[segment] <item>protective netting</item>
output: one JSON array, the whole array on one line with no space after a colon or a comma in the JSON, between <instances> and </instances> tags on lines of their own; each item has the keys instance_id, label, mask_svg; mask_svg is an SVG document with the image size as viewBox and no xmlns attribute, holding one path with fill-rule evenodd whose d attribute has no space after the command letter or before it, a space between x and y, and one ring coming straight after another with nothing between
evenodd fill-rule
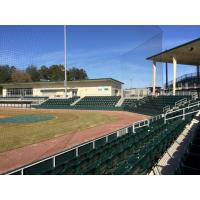
<instances>
[{"instance_id":1,"label":"protective netting","mask_svg":"<svg viewBox=\"0 0 200 200\"><path fill-rule=\"evenodd\" d=\"M27 66L32 65L39 67L42 65L46 65L48 66L54 64L59 64L64 63L64 57L63 34L63 26L0 26L0 65L7 65L14 66L18 69L24 70Z\"/></svg>"},{"instance_id":2,"label":"protective netting","mask_svg":"<svg viewBox=\"0 0 200 200\"><path fill-rule=\"evenodd\" d=\"M124 88L135 87L147 87L152 86L152 63L146 60L146 58L162 50L162 31L159 26L67 26L67 68L76 67L85 69L89 78L103 78L110 77L121 81L125 83ZM24 70L27 66L34 65L39 69L42 65L49 66L57 64L64 64L64 47L63 26L0 26L0 65L4 65L15 66L16 69ZM162 65L157 64L157 86L163 86L163 74Z\"/></svg>"},{"instance_id":3,"label":"protective netting","mask_svg":"<svg viewBox=\"0 0 200 200\"><path fill-rule=\"evenodd\" d=\"M135 87L147 87L152 86L152 63L145 58L162 51L162 30L157 26L86 26L68 26L68 45L69 49L68 60L68 64L71 66L75 65L80 66L84 66L90 77L94 78L105 77L112 77L125 83L124 88ZM162 65L158 63L157 68L157 85L162 87L163 83ZM77 49L73 48L73 41L77 41L76 45ZM85 50L83 47L84 45L88 47ZM74 52L71 52L70 49L74 49ZM96 46L95 52L93 46ZM100 40L103 44L99 44Z\"/></svg>"}]
</instances>

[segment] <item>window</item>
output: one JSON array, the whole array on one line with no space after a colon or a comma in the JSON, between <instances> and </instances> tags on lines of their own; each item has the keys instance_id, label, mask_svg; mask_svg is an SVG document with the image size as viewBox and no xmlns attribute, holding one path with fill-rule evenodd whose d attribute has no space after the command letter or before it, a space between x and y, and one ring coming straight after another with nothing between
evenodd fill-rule
<instances>
[{"instance_id":1,"label":"window","mask_svg":"<svg viewBox=\"0 0 200 200\"><path fill-rule=\"evenodd\" d=\"M110 89L108 88L104 88L104 91L108 91Z\"/></svg>"},{"instance_id":2,"label":"window","mask_svg":"<svg viewBox=\"0 0 200 200\"><path fill-rule=\"evenodd\" d=\"M32 96L33 94L33 89L31 88L9 88L5 91L7 91L7 94L5 95L10 96Z\"/></svg>"}]
</instances>

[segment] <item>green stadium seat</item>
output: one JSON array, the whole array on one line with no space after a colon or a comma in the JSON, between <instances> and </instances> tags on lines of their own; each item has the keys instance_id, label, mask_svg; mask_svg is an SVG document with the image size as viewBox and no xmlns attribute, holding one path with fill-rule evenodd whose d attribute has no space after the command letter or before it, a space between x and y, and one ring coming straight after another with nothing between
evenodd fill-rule
<instances>
[{"instance_id":1,"label":"green stadium seat","mask_svg":"<svg viewBox=\"0 0 200 200\"><path fill-rule=\"evenodd\" d=\"M76 96L76 97L67 98L61 99L62 98L56 99L49 99L41 104L35 107L38 108L53 109L63 109L70 108L70 105L80 98L81 97Z\"/></svg>"},{"instance_id":2,"label":"green stadium seat","mask_svg":"<svg viewBox=\"0 0 200 200\"><path fill-rule=\"evenodd\" d=\"M53 161L54 160L50 159L48 160L47 160L43 162L41 162L37 164L24 169L24 175L38 175L42 174L47 171L50 170L54 169L53 168Z\"/></svg>"},{"instance_id":3,"label":"green stadium seat","mask_svg":"<svg viewBox=\"0 0 200 200\"><path fill-rule=\"evenodd\" d=\"M74 150L64 153L56 157L56 165L54 169L52 169L52 162L49 162L26 169L25 173L28 174L100 174L147 174L171 144L181 132L185 126L193 117L188 117L184 120L174 120L168 121L165 125L163 119L158 119L151 122L149 126L139 127L136 128L134 134L132 126L128 127L128 133L122 136L118 137L116 132L108 136L97 140L78 147L78 157L76 157L76 151ZM200 166L193 161L197 159L197 156L199 160L199 134L190 147L192 154L189 159L184 159L182 162L182 166L186 166L197 170ZM194 160L194 155L196 156Z\"/></svg>"},{"instance_id":4,"label":"green stadium seat","mask_svg":"<svg viewBox=\"0 0 200 200\"><path fill-rule=\"evenodd\" d=\"M115 106L120 99L122 97L118 96L87 96L83 98L77 103L76 102L75 108L79 109L98 110L115 110Z\"/></svg>"},{"instance_id":5,"label":"green stadium seat","mask_svg":"<svg viewBox=\"0 0 200 200\"><path fill-rule=\"evenodd\" d=\"M70 151L69 151L58 156L57 156L55 160L56 166L59 165L63 164L64 163L68 162L76 157L76 150L75 149Z\"/></svg>"}]
</instances>

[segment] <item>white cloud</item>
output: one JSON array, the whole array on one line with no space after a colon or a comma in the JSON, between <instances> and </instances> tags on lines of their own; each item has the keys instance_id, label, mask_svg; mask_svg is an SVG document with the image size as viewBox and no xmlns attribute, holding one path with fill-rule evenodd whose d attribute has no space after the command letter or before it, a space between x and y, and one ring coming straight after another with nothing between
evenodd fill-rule
<instances>
[{"instance_id":1,"label":"white cloud","mask_svg":"<svg viewBox=\"0 0 200 200\"><path fill-rule=\"evenodd\" d=\"M36 56L35 55L34 61L39 64L42 65L46 65L48 66L54 64L63 64L64 62L64 51L56 51L54 52L50 52Z\"/></svg>"}]
</instances>

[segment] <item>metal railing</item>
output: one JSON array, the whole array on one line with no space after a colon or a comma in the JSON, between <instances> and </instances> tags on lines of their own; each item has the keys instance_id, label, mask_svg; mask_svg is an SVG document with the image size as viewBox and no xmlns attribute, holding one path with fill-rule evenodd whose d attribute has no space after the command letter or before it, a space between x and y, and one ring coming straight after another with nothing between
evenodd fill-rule
<instances>
[{"instance_id":1,"label":"metal railing","mask_svg":"<svg viewBox=\"0 0 200 200\"><path fill-rule=\"evenodd\" d=\"M187 99L188 98L185 98L181 99L176 102L175 101L175 106L176 108L185 104L188 102Z\"/></svg>"},{"instance_id":2,"label":"metal railing","mask_svg":"<svg viewBox=\"0 0 200 200\"><path fill-rule=\"evenodd\" d=\"M163 107L163 112L166 112L170 110L170 105L166 105L168 106Z\"/></svg>"},{"instance_id":3,"label":"metal railing","mask_svg":"<svg viewBox=\"0 0 200 200\"><path fill-rule=\"evenodd\" d=\"M164 114L164 123L165 123L169 120L170 120L182 117L183 120L185 120L185 117L188 115L193 114L199 111L200 109L200 101L196 102L195 102L191 104L189 104L186 106L182 108L176 109L178 110L173 110ZM175 116L170 117L166 117L172 114L175 114ZM190 110L191 109L193 110Z\"/></svg>"},{"instance_id":4,"label":"metal railing","mask_svg":"<svg viewBox=\"0 0 200 200\"><path fill-rule=\"evenodd\" d=\"M24 170L37 165L43 162L50 160L52 164L52 168L54 168L57 166L56 163L56 158L61 155L63 155L70 152L75 150L76 152L76 157L80 156L79 155L79 148L89 144L92 144L93 149L95 149L96 145L96 143L98 140L105 139L105 144L108 143L109 143L108 138L109 136L116 135L117 138L121 137L127 134L128 132L128 128L132 128L134 134L136 129L141 128L145 126L149 126L150 122L152 122L162 117L162 115L158 115L150 119L142 120L138 122L136 122L131 125L125 127L118 130L105 135L94 139L83 143L75 146L74 147L58 153L41 160L32 163L24 166L12 171L6 173L4 173L9 175L17 173L22 175L24 174Z\"/></svg>"},{"instance_id":5,"label":"metal railing","mask_svg":"<svg viewBox=\"0 0 200 200\"><path fill-rule=\"evenodd\" d=\"M175 109L177 109L181 106L185 105L185 104L190 102L188 101L187 98L182 98L184 99L181 99L175 102L175 104L173 108L171 110L170 105L165 106L163 109L163 113L167 113Z\"/></svg>"},{"instance_id":6,"label":"metal railing","mask_svg":"<svg viewBox=\"0 0 200 200\"><path fill-rule=\"evenodd\" d=\"M187 105L185 104L192 105L190 104L194 102L192 101L195 101L198 97L197 93L193 93L191 96L191 99L189 100L186 98L181 99L176 102L175 101L175 106L171 109L170 110L170 106L165 106L163 109L164 114L165 112L168 113L175 110L179 109L180 105L181 106ZM196 102L193 103L196 104Z\"/></svg>"},{"instance_id":7,"label":"metal railing","mask_svg":"<svg viewBox=\"0 0 200 200\"><path fill-rule=\"evenodd\" d=\"M198 94L196 92L192 94L192 100L196 100L198 98Z\"/></svg>"},{"instance_id":8,"label":"metal railing","mask_svg":"<svg viewBox=\"0 0 200 200\"><path fill-rule=\"evenodd\" d=\"M186 74L181 76L177 78L176 77L176 82L183 80L187 78L190 78L197 77L197 73L188 73L190 74ZM169 80L168 85L172 85L173 81L170 81Z\"/></svg>"},{"instance_id":9,"label":"metal railing","mask_svg":"<svg viewBox=\"0 0 200 200\"><path fill-rule=\"evenodd\" d=\"M177 90L182 88L176 88L176 96L187 96L185 95L190 96L191 96L197 92L194 91L181 91L181 90L179 91ZM163 91L162 94L164 96L172 96L173 94L172 90L168 91Z\"/></svg>"},{"instance_id":10,"label":"metal railing","mask_svg":"<svg viewBox=\"0 0 200 200\"><path fill-rule=\"evenodd\" d=\"M148 126L155 121L164 118L164 123L165 123L169 120L171 120L177 118L182 117L183 120L185 120L185 116L198 112L200 109L200 101L190 104L183 108L163 114L158 115L153 117L149 119L143 120L133 123L133 124L120 129L105 135L94 139L75 146L70 149L65 150L56 154L52 155L48 157L24 166L12 171L6 173L4 174L9 174L9 175L18 173L19 174L23 175L24 174L24 170L37 165L46 161L51 161L52 165L52 169L54 169L57 165L56 158L59 156L63 155L72 151L76 151L76 157L79 157L79 149L84 146L90 144L92 145L92 149L96 149L96 142L102 139L106 140L105 141L105 144L109 143L109 138L110 136L114 136L117 138L121 137L127 134L129 128L132 128L132 134L134 134L136 129L141 128L145 126ZM177 115L171 117L167 117L171 114L175 114L177 113ZM191 108L195 108L194 110L190 110Z\"/></svg>"}]
</instances>

